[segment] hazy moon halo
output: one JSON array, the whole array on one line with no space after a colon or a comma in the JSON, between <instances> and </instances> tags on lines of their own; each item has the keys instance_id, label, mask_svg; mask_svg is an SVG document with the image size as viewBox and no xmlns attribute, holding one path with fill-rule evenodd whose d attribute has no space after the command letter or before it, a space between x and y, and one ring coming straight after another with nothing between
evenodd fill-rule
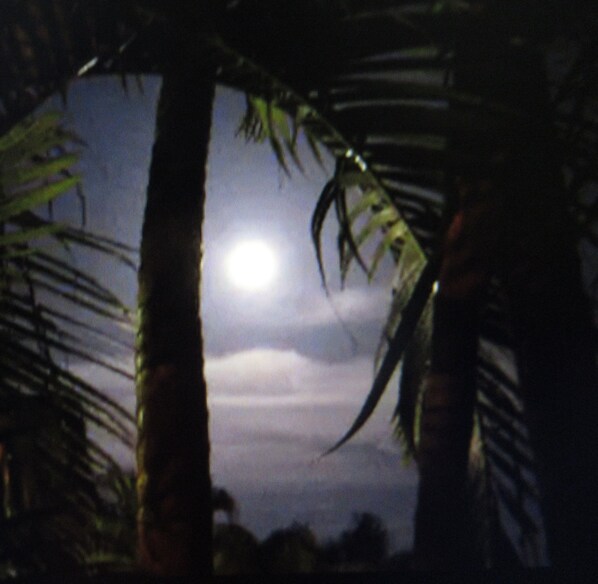
<instances>
[{"instance_id":1,"label":"hazy moon halo","mask_svg":"<svg viewBox=\"0 0 598 584\"><path fill-rule=\"evenodd\" d=\"M239 243L231 250L226 262L226 268L229 279L237 288L247 291L257 291L266 289L274 280L277 268L275 255L271 247L262 240L247 240Z\"/></svg>"}]
</instances>

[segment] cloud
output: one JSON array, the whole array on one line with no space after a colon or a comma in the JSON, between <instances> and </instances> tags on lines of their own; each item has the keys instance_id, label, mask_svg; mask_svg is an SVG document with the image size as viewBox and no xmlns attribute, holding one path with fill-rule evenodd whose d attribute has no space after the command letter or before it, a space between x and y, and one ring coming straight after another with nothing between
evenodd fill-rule
<instances>
[{"instance_id":1,"label":"cloud","mask_svg":"<svg viewBox=\"0 0 598 584\"><path fill-rule=\"evenodd\" d=\"M272 445L279 445L287 439L302 443L302 448L314 455L330 447L346 432L359 412L371 386L373 378L373 363L370 357L358 356L349 360L332 363L307 357L292 350L254 349L220 357L208 358L205 370L215 438L229 445L259 442L263 444L267 436ZM382 443L389 437L391 430L389 422L393 414L397 398L396 392L391 389L398 384L393 379L372 418L355 438L370 443Z\"/></svg>"},{"instance_id":2,"label":"cloud","mask_svg":"<svg viewBox=\"0 0 598 584\"><path fill-rule=\"evenodd\" d=\"M326 361L307 357L294 350L282 350L267 348L256 348L223 356L207 358L205 372L211 398L216 403L259 405L265 406L269 404L331 404L340 402L351 403L361 399L371 384L373 377L373 365L371 357L359 356L349 360L331 363Z\"/></svg>"},{"instance_id":3,"label":"cloud","mask_svg":"<svg viewBox=\"0 0 598 584\"><path fill-rule=\"evenodd\" d=\"M289 293L277 295L264 293L260 295L204 294L203 320L211 327L220 327L230 325L247 327L256 326L267 329L278 329L282 327L307 328L316 328L326 326L337 326L342 322L348 325L360 325L368 323L385 321L391 300L391 294L388 288L379 285L351 287L340 290L332 290L328 296L323 291L320 283L312 284L305 290L301 290L299 286L293 286Z\"/></svg>"},{"instance_id":4,"label":"cloud","mask_svg":"<svg viewBox=\"0 0 598 584\"><path fill-rule=\"evenodd\" d=\"M309 358L296 352L270 349L254 349L221 357L209 358L206 368L209 397L214 470L225 484L238 482L241 476L245 483L258 484L268 475L281 484L314 479L327 484L355 481L365 484L376 482L390 484L401 479L399 446L393 438L390 422L396 403L396 392L390 390L366 426L340 451L318 462L317 458L347 431L359 411L372 382L372 358L358 357L343 362L331 363Z\"/></svg>"},{"instance_id":5,"label":"cloud","mask_svg":"<svg viewBox=\"0 0 598 584\"><path fill-rule=\"evenodd\" d=\"M298 488L307 481L325 488L347 484L377 487L413 483L413 471L406 471L401 467L399 446L393 438L390 422L396 403L396 381L391 381L389 389L371 419L349 443L336 453L319 461L318 457L345 433L357 415L371 385L373 374L372 357L358 356L344 361L332 362L308 357L294 350L257 348L221 356L207 356L205 370L209 395L212 465L215 481L239 492L263 487L287 489ZM134 408L133 384L98 367L80 365L75 368L83 377L90 378L132 412ZM106 446L126 467L133 464L132 451L110 439ZM123 366L132 367L131 359L123 359Z\"/></svg>"},{"instance_id":6,"label":"cloud","mask_svg":"<svg viewBox=\"0 0 598 584\"><path fill-rule=\"evenodd\" d=\"M388 289L377 286L349 288L332 292L329 297L322 295L306 299L298 306L298 310L290 317L291 322L296 326L310 327L336 324L341 321L348 325L357 325L374 321L384 322L390 303L390 293Z\"/></svg>"}]
</instances>

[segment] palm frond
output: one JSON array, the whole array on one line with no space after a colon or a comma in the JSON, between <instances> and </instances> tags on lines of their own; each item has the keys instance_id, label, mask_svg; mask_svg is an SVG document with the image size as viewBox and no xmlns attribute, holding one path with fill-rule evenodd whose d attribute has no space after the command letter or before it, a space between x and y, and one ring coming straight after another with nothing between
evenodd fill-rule
<instances>
[{"instance_id":1,"label":"palm frond","mask_svg":"<svg viewBox=\"0 0 598 584\"><path fill-rule=\"evenodd\" d=\"M339 225L339 252L343 277L355 258L371 277L385 252L390 252L397 261L404 247L411 247L423 259L422 249L432 254L442 211L443 195L441 191L432 191L429 184L422 180L423 172L411 173L409 164L402 170L396 166L397 148L423 162L422 153L432 152L434 164L445 159L447 125L437 123L454 115L448 110L449 94L442 84L413 84L411 80L367 79L367 66L375 51L367 52L362 43L354 47L349 43L340 45L356 50L338 59L337 45L325 47L331 39L319 38L319 59L326 65L315 68L320 76L313 80L292 78L297 72L290 68L274 72L264 70L252 60L221 44L215 47L221 54L220 80L244 88L250 76L250 94L261 96L287 111L294 124L300 123L303 131L326 146L337 160L335 176L326 186L317 204L312 220L312 234L320 269L323 274L319 237L325 217L334 205ZM358 14L356 18L342 19L336 23L334 43L355 37L356 26L383 25L378 16ZM380 230L382 235L368 268L359 251ZM428 38L408 27L412 44L408 50L429 46ZM361 194L354 209L348 208L346 192L356 188ZM275 134L262 113L259 128ZM355 234L354 227L367 214L371 215ZM402 31L406 21L398 17L397 24ZM351 74L336 74L336 69L343 72L352 67ZM324 80L321 76L325 67L331 67ZM436 181L438 187L442 181L442 167ZM258 127L258 123L248 124L246 118L245 127ZM260 62L267 61L267 57L259 53Z\"/></svg>"},{"instance_id":2,"label":"palm frond","mask_svg":"<svg viewBox=\"0 0 598 584\"><path fill-rule=\"evenodd\" d=\"M110 73L120 75L126 88L126 73L140 74L157 72L161 58L164 42L154 42L155 29L160 27L159 5L151 6L136 2L121 2L109 0L94 0L82 3L69 0L34 0L26 3L2 2L2 36L0 47L0 133L1 135L31 113L51 94L60 93L66 102L67 86L73 78L92 73Z\"/></svg>"},{"instance_id":3,"label":"palm frond","mask_svg":"<svg viewBox=\"0 0 598 584\"><path fill-rule=\"evenodd\" d=\"M129 262L125 249L116 243L53 221L47 206L77 185L81 179L70 171L78 156L67 149L74 137L62 128L60 116L49 112L36 119L28 119L0 137L0 340L0 417L4 498L0 513L4 519L10 519L1 538L5 554L0 563L12 566L22 575L51 568L55 559L73 567L84 562L87 554L82 534L94 529L94 519L106 511L106 498L97 491L98 475L120 472L115 459L87 432L92 426L131 446L133 422L131 414L69 368L69 362L94 365L130 380L130 372L112 361L108 344L101 342L112 326L131 327L127 310L112 292L83 270L75 268L69 261L74 247L94 248ZM87 350L87 331L97 332L99 352ZM28 534L28 530L56 542L50 546Z\"/></svg>"},{"instance_id":4,"label":"palm frond","mask_svg":"<svg viewBox=\"0 0 598 584\"><path fill-rule=\"evenodd\" d=\"M415 329L428 302L433 284L436 280L438 267L437 260L428 262L421 274L406 305L401 314L401 321L390 343L389 347L379 368L372 387L359 414L351 427L343 437L329 450L324 454L330 454L339 448L358 432L370 417L379 401L403 354L407 345L412 337Z\"/></svg>"},{"instance_id":5,"label":"palm frond","mask_svg":"<svg viewBox=\"0 0 598 584\"><path fill-rule=\"evenodd\" d=\"M215 28L221 35L208 58L218 57L219 80L249 93L250 111L244 129L258 139L268 139L283 168L294 155L300 127L316 158L322 143L337 160L337 172L320 199L311 226L321 269L320 233L327 213L334 207L340 222L339 243L342 269L359 256L377 226L382 234L369 269L370 275L384 252L404 263L407 249L418 249L415 274L423 257L433 257L444 224L443 215L451 195L446 175L480 171L487 163L483 154L512 138L513 132L545 121L552 113L563 150L571 207L588 242L596 245L596 200L587 194L588 186L596 183L596 13L591 3L579 3L579 11L569 10L566 3L556 2L538 12L535 3L521 2L498 7L493 4L446 1L406 3L382 0L365 3L349 1L265 2L261 0L226 2L216 16ZM116 44L94 31L87 36L100 47L81 62L89 45L70 50L74 22L84 22L87 31L93 19L81 3L71 14L64 10L68 3L58 1L52 18L42 18L45 3L35 1L8 13L9 24L29 20L28 28L17 35L17 26L9 26L9 41L0 47L1 78L8 81L0 93L1 117L12 120L30 103L26 95L38 96L96 61L102 62ZM572 62L554 70L552 112L519 111L504 100L464 94L451 88L456 42L473 30L485 31L489 27L508 36L512 46L534 45L544 50L552 43L567 43ZM478 403L480 441L490 444L501 420L516 429L516 410L506 408L518 388L490 367L497 355L480 360L480 388L490 376L493 388ZM509 346L509 334L500 323L505 309L491 297L483 322L483 342ZM402 390L400 412L405 431L415 445L417 433L417 389ZM152 32L139 45L143 50L122 52L137 59L137 71L161 57L152 49ZM503 453L483 468L506 467L505 459L524 467L532 463L498 439ZM123 31L134 36L153 9L145 8L145 20L121 19L110 3L110 18L128 26L114 27L121 43ZM390 339L401 326L400 311L409 304L396 292L385 336ZM414 348L413 374L405 375L417 388L426 351ZM504 488L496 488L496 496L524 524L527 520ZM353 210L347 202L348 184L362 187L362 198ZM32 251L12 239L11 256L25 261ZM468 49L475 54L486 45L479 33ZM425 343L425 313L414 333ZM359 216L372 215L358 231L352 232ZM504 474L512 486L518 483L514 471ZM164 5L152 3L155 18ZM62 43L41 43L41 39L58 38ZM52 25L62 34L43 34ZM487 461L493 457L488 446Z\"/></svg>"},{"instance_id":6,"label":"palm frond","mask_svg":"<svg viewBox=\"0 0 598 584\"><path fill-rule=\"evenodd\" d=\"M406 249L418 250L409 263L415 278L435 251L454 195L448 177L463 173L478 176L488 171L488 154L499 144L507 144L519 133L546 123L546 113L519 106L497 94L496 99L453 89L455 39L477 25L483 11L467 3L419 3L373 2L366 6L349 3L331 18L322 35L318 33L309 49L296 53L301 33L286 24L283 44L275 10L265 21L254 1L236 2L222 33L225 45L221 81L277 103L295 121L301 108L301 127L312 142L316 138L337 159L335 177L325 186L312 218L312 235L321 272L320 236L323 222L337 200L355 185L358 198L354 208L340 214L339 239L350 233L350 242L341 247L341 267L343 271L378 231L378 242L368 272L371 277L381 256L387 253L405 269ZM506 404L522 400L517 382L497 374L503 365L514 366L512 353L479 355L478 393L479 449L484 460L482 490L499 508L495 537L504 543L510 540L523 562L538 554L538 520L531 510L537 503L537 491L530 486L535 466L519 410ZM586 237L596 242L595 201L582 193L590 182L596 183L595 71L593 19L585 19L583 46L573 67L563 67L555 78L553 94L559 99L555 127L567 148L571 209L580 216ZM424 312L404 361L398 410L404 443L413 451L417 443L418 404L421 400L421 379L425 375L429 332ZM517 42L544 42L558 31L558 43L567 38L576 43L575 25L583 19L549 10L533 27L526 28L535 13L531 6L507 9L500 26L512 32ZM512 338L504 325L505 309L492 290L482 320L482 345L511 348ZM401 326L401 314L413 289L406 285L402 296L398 284L380 352ZM346 437L362 424L377 398L382 378L378 376L363 408ZM513 445L500 439L507 426L524 433ZM259 30L259 43L249 46L242 31ZM506 536L508 522L519 525L521 537ZM338 168L347 170L345 180ZM309 8L318 10L316 1Z\"/></svg>"}]
</instances>

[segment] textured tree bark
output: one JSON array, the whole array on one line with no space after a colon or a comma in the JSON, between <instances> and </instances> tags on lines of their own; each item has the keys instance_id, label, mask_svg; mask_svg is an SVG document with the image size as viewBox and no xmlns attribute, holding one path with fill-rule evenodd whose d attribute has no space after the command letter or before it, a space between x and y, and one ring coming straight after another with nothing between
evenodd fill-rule
<instances>
[{"instance_id":1,"label":"textured tree bark","mask_svg":"<svg viewBox=\"0 0 598 584\"><path fill-rule=\"evenodd\" d=\"M194 74L170 69L164 75L158 110L156 137L153 151L142 236L141 263L139 274L137 358L137 416L138 426L137 467L139 558L142 568L152 574L164 576L209 576L212 568L212 526L207 397L203 368L202 339L199 308L201 246L206 170L214 86L210 73Z\"/></svg>"},{"instance_id":2,"label":"textured tree bark","mask_svg":"<svg viewBox=\"0 0 598 584\"><path fill-rule=\"evenodd\" d=\"M459 570L479 568L469 520L468 475L469 450L473 426L473 413L475 397L475 377L478 335L478 312L480 293L486 282L485 271L470 268L473 251L469 232L464 243L460 239L464 213L458 213L449 230L439 277L439 292L435 298L432 337L431 371L427 378L421 417L420 436L417 457L419 476L418 503L416 511L413 567L418 570Z\"/></svg>"}]
</instances>

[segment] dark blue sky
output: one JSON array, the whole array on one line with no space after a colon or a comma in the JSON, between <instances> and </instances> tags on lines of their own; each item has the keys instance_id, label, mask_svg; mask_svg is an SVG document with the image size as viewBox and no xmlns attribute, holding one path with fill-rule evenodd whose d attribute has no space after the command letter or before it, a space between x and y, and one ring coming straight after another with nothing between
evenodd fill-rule
<instances>
[{"instance_id":1,"label":"dark blue sky","mask_svg":"<svg viewBox=\"0 0 598 584\"><path fill-rule=\"evenodd\" d=\"M295 520L308 522L321 537L335 534L348 525L353 511L371 511L379 514L390 529L393 547L399 549L411 546L416 473L401 466L398 446L391 436L390 418L397 396L392 388L369 425L342 450L316 463L316 457L342 435L355 417L372 381L373 358L389 303L390 265L384 267L377 282L368 285L363 274L351 273L346 290L339 291L334 222L326 224L324 253L332 291L328 298L322 287L309 234L310 215L328 174L301 148L306 174L293 169L291 179L280 170L268 145L248 144L235 134L245 103L241 96L223 88L217 92L208 171L202 293L202 310L210 407L214 482L227 488L240 501L241 521L260 536ZM84 181L90 229L138 247L152 141L159 80L147 78L141 94L132 82L127 96L115 79L90 79L73 84L68 96L67 121L86 142L80 166ZM234 244L247 238L264 240L275 250L280 268L274 285L259 294L235 290L225 275L224 263ZM110 285L133 307L136 293L135 273L108 261L87 259L88 266L105 283ZM94 369L86 368L82 371L133 411L134 387ZM110 444L123 464L131 466L133 454ZM62 214L76 220L72 202L61 207ZM132 354L122 354L121 360L132 369Z\"/></svg>"}]
</instances>

